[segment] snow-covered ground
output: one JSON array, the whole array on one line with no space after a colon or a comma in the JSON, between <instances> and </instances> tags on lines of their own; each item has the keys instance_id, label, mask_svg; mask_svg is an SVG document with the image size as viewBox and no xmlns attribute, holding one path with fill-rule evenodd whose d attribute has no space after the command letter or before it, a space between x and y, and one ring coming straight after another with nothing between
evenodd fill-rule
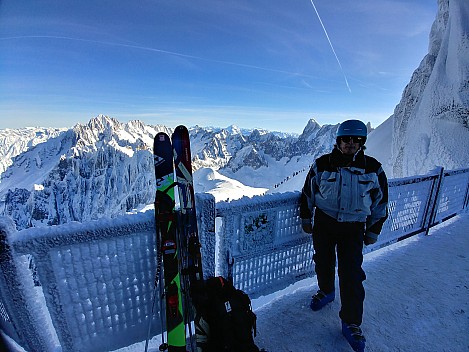
<instances>
[{"instance_id":1,"label":"snow-covered ground","mask_svg":"<svg viewBox=\"0 0 469 352\"><path fill-rule=\"evenodd\" d=\"M194 173L194 187L197 193L207 193L212 194L217 202L222 201L235 200L247 196L251 197L257 195L261 195L267 192L267 188L256 188L247 186L238 181L222 175L212 168L203 168Z\"/></svg>"},{"instance_id":2,"label":"snow-covered ground","mask_svg":"<svg viewBox=\"0 0 469 352\"><path fill-rule=\"evenodd\" d=\"M464 213L432 229L428 237L422 234L380 250L365 256L364 269L367 275L365 283L366 294L363 330L367 338L367 351L383 352L388 351L446 351L457 352L469 351L469 236L467 230L469 226L469 213ZM266 303L259 299L254 302L258 320L258 335L256 340L260 346L271 352L352 351L341 334L339 317L340 301L337 297L333 303L318 312L310 311L309 304L311 294L317 290L316 278L302 281L296 289L290 289L282 295Z\"/></svg>"}]
</instances>

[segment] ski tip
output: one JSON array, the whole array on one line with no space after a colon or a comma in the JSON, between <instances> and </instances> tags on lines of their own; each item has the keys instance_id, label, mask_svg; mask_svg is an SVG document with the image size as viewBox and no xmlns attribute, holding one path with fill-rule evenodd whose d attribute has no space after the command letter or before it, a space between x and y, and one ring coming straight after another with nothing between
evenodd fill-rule
<instances>
[{"instance_id":1,"label":"ski tip","mask_svg":"<svg viewBox=\"0 0 469 352\"><path fill-rule=\"evenodd\" d=\"M165 142L163 141L169 140L169 136L164 132L159 132L155 135L154 140L156 141Z\"/></svg>"},{"instance_id":2,"label":"ski tip","mask_svg":"<svg viewBox=\"0 0 469 352\"><path fill-rule=\"evenodd\" d=\"M176 134L188 134L188 129L187 127L183 125L180 125L176 127L173 133L173 135Z\"/></svg>"}]
</instances>

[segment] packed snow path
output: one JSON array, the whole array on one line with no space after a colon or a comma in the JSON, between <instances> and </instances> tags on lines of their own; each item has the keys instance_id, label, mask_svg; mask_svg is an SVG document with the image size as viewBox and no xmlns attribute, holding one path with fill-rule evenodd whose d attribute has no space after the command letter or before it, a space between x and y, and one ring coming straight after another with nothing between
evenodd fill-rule
<instances>
[{"instance_id":1,"label":"packed snow path","mask_svg":"<svg viewBox=\"0 0 469 352\"><path fill-rule=\"evenodd\" d=\"M422 234L365 256L364 268L367 275L364 320L362 327L367 339L366 352L403 351L469 351L469 214L465 213L434 228L427 238ZM283 295L256 309L258 334L256 340L257 344L270 352L312 352L319 351L350 352L351 350L341 333L338 314L340 307L340 299L337 292L335 301L318 312L313 312L309 307L310 297L317 289L316 278L303 281L295 291ZM254 305L263 304L262 298L254 301Z\"/></svg>"}]
</instances>

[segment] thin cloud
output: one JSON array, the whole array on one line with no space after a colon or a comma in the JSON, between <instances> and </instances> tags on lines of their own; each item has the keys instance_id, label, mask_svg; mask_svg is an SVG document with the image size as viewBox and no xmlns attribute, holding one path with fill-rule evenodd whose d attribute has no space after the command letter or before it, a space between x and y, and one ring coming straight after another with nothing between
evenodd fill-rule
<instances>
[{"instance_id":1,"label":"thin cloud","mask_svg":"<svg viewBox=\"0 0 469 352\"><path fill-rule=\"evenodd\" d=\"M145 46L104 41L94 40L63 36L37 35L31 35L29 36L24 36L6 37L0 38L0 40L38 39L44 39L65 40L74 41L97 44L111 46L127 48L131 49L142 50L180 57L195 60L199 60L209 62L240 67L248 69L258 70L277 73L294 76L298 76L311 78L315 78L317 77L296 72L276 69L254 65L230 61L212 59L204 57L186 54L178 52L164 50Z\"/></svg>"}]
</instances>

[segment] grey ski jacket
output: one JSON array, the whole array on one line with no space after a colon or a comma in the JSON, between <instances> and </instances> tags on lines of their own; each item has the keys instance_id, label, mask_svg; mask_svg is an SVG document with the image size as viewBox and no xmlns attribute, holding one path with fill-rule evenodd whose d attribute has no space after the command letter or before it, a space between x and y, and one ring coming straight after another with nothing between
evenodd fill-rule
<instances>
[{"instance_id":1,"label":"grey ski jacket","mask_svg":"<svg viewBox=\"0 0 469 352\"><path fill-rule=\"evenodd\" d=\"M333 151L316 159L310 169L305 181L300 200L300 216L304 222L311 222L314 208L316 207L339 222L362 222L366 224L366 236L377 238L387 217L388 191L387 179L381 165L375 158L365 155L362 149L356 153L353 157L344 155L335 147Z\"/></svg>"}]
</instances>

